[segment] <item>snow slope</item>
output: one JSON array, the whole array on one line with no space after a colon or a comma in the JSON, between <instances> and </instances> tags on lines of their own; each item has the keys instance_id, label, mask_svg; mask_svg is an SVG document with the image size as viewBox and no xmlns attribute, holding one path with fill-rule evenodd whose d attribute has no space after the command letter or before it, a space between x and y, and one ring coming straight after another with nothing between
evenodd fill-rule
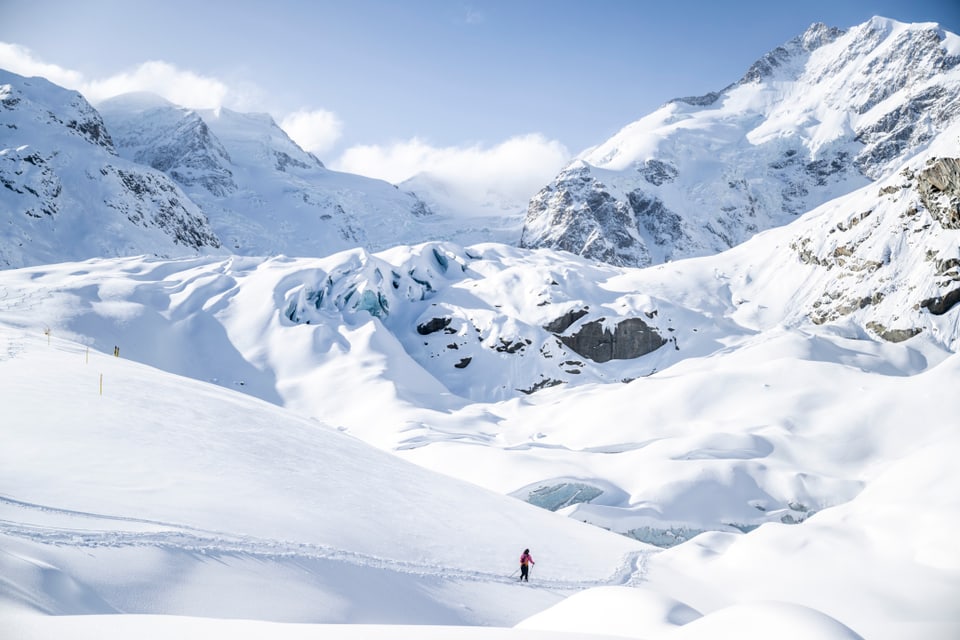
<instances>
[{"instance_id":1,"label":"snow slope","mask_svg":"<svg viewBox=\"0 0 960 640\"><path fill-rule=\"evenodd\" d=\"M3 328L0 374L4 391L4 446L0 455L0 536L2 540L0 597L4 610L32 609L51 614L90 613L156 613L301 621L348 622L509 624L585 585L628 582L645 547L636 542L429 471L374 449L319 422L298 417L282 409L219 387L178 377L73 343ZM538 550L537 588L521 587L509 576L524 545Z\"/></svg>"},{"instance_id":2,"label":"snow slope","mask_svg":"<svg viewBox=\"0 0 960 640\"><path fill-rule=\"evenodd\" d=\"M900 391L906 381L946 360L960 345L956 306L959 225L951 223L949 202L926 195L927 172L945 161L937 154L955 148L960 134L954 127L890 178L822 206L789 226L771 230L722 255L636 270L600 265L559 253L480 245L466 249L442 242L396 248L375 255L358 249L319 259L201 258L177 261L97 261L6 272L1 276L8 322L35 332L47 327L106 352L119 345L124 356L182 375L221 384L346 429L366 441L425 466L658 545L669 546L706 530L747 531L767 522L794 523L854 497L865 486L867 469L897 454L899 411L857 413L839 409L855 394L881 407L893 396L914 415L928 415L930 409ZM840 444L869 437L871 448L848 450ZM512 473L490 474L488 468L510 468Z\"/></svg>"}]
</instances>

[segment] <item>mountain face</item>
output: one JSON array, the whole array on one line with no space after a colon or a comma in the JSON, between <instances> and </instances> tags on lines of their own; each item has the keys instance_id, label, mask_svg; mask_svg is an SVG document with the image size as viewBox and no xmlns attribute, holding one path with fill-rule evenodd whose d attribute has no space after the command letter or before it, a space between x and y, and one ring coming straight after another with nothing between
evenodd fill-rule
<instances>
[{"instance_id":1,"label":"mountain face","mask_svg":"<svg viewBox=\"0 0 960 640\"><path fill-rule=\"evenodd\" d=\"M221 244L202 213L167 175L118 156L112 139L97 111L78 93L64 89L40 78L26 78L0 70L0 209L3 230L0 234L0 267L15 267L74 259L135 254L180 255L217 250Z\"/></svg>"},{"instance_id":2,"label":"mountain face","mask_svg":"<svg viewBox=\"0 0 960 640\"><path fill-rule=\"evenodd\" d=\"M960 117L960 38L932 24L904 24L876 17L846 32L819 24L758 60L738 82L708 95L676 99L628 126L605 143L583 153L530 201L520 246L557 248L618 265L644 266L723 251L766 229L782 225L818 205L885 176Z\"/></svg>"},{"instance_id":3,"label":"mountain face","mask_svg":"<svg viewBox=\"0 0 960 640\"><path fill-rule=\"evenodd\" d=\"M225 109L195 111L179 107L153 95L134 94L117 97L98 105L121 155L167 173L209 217L211 224L230 251L242 255L324 255L357 246L380 249L413 236L419 240L432 215L428 206L414 195L382 181L328 170L314 155L303 151L266 114L244 114Z\"/></svg>"}]
</instances>

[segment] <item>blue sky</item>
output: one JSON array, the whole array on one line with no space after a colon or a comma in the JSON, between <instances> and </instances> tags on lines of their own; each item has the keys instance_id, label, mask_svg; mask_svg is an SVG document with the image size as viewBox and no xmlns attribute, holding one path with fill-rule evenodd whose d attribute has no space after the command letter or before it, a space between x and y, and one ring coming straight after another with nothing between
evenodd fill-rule
<instances>
[{"instance_id":1,"label":"blue sky","mask_svg":"<svg viewBox=\"0 0 960 640\"><path fill-rule=\"evenodd\" d=\"M874 1L842 0L711 2L687 0L636 1L494 0L481 2L352 0L335 2L176 0L141 2L131 0L0 0L0 42L18 46L5 57L55 67L51 80L74 84L94 101L112 90L183 86L180 102L221 103L240 110L269 111L279 123L300 111L300 128L316 132L311 144L328 164L358 145L379 149L416 142L423 154L436 149L484 151L518 137L541 147L545 157L574 154L600 142L673 97L706 93L736 81L756 58L819 21L846 29L877 14L907 22L937 21L950 31L960 32L960 3L955 0Z\"/></svg>"}]
</instances>

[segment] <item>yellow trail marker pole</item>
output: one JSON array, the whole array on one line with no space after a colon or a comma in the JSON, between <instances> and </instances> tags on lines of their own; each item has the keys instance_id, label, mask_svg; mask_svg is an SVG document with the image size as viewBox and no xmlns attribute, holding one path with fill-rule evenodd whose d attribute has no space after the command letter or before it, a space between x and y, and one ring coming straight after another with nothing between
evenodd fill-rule
<instances>
[{"instance_id":1,"label":"yellow trail marker pole","mask_svg":"<svg viewBox=\"0 0 960 640\"><path fill-rule=\"evenodd\" d=\"M103 388L103 374L101 373L99 377L100 382L99 387L100 387L99 392L100 390L100 396L102 396Z\"/></svg>"}]
</instances>

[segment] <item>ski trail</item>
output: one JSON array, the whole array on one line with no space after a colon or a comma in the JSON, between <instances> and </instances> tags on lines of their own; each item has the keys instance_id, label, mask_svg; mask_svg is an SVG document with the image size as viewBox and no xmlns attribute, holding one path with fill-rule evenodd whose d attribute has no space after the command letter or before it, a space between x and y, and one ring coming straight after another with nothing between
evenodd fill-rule
<instances>
[{"instance_id":1,"label":"ski trail","mask_svg":"<svg viewBox=\"0 0 960 640\"><path fill-rule=\"evenodd\" d=\"M516 584L516 578L505 574L399 560L337 548L328 545L234 534L163 521L70 510L18 500L0 495L0 535L15 537L41 544L79 548L105 548L148 547L208 556L245 556L267 561L316 560L346 563L361 567L384 570L422 577L471 582ZM651 552L637 551L626 555L610 577L592 580L538 579L523 585L542 589L577 590L598 586L635 584L642 579L644 557ZM55 525L44 521L52 517L60 519ZM24 517L13 521L11 511ZM70 520L69 525L64 527L63 518Z\"/></svg>"}]
</instances>

